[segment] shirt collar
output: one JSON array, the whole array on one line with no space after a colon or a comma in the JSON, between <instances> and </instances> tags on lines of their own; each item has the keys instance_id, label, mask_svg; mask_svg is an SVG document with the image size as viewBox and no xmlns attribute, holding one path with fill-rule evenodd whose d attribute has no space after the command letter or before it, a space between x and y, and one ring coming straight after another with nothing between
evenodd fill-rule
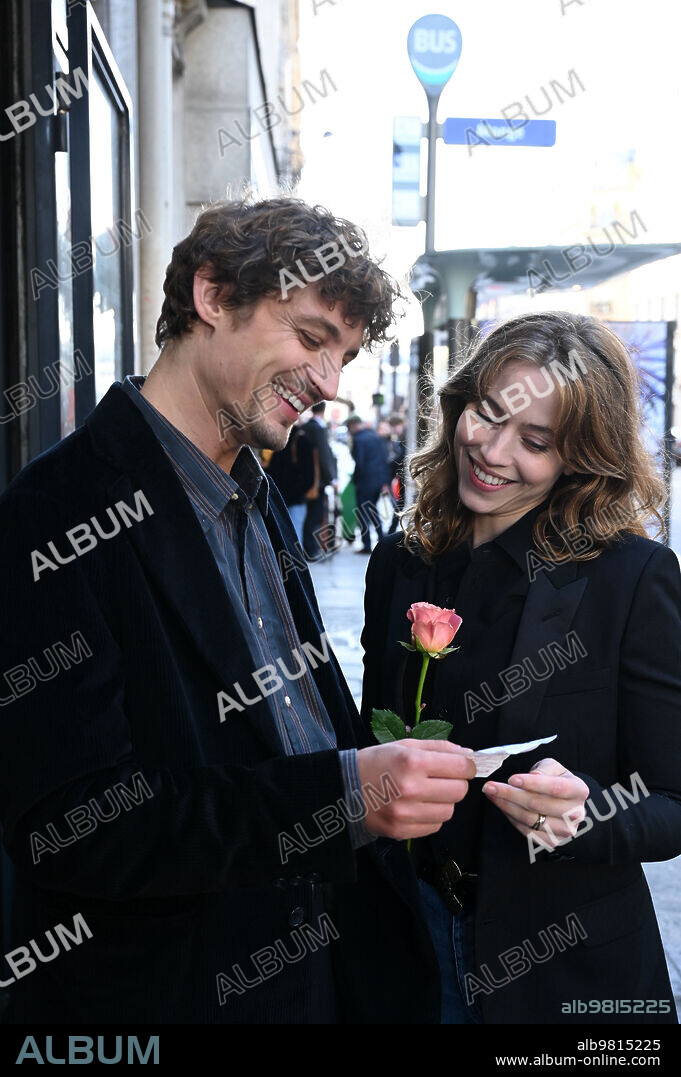
<instances>
[{"instance_id":1,"label":"shirt collar","mask_svg":"<svg viewBox=\"0 0 681 1077\"><path fill-rule=\"evenodd\" d=\"M524 572L527 567L527 553L535 549L532 539L532 531L534 522L538 515L547 508L548 498L540 504L529 510L518 520L493 540L478 547L476 553L486 547L495 545L505 551Z\"/></svg>"},{"instance_id":2,"label":"shirt collar","mask_svg":"<svg viewBox=\"0 0 681 1077\"><path fill-rule=\"evenodd\" d=\"M209 521L214 523L227 506L239 504L243 509L255 502L264 518L269 510L268 484L264 472L250 446L241 445L230 474L223 470L158 411L140 392L145 380L144 376L135 375L124 378L123 389L144 415L186 485L191 486L191 495Z\"/></svg>"},{"instance_id":3,"label":"shirt collar","mask_svg":"<svg viewBox=\"0 0 681 1077\"><path fill-rule=\"evenodd\" d=\"M231 477L247 495L247 502L255 502L264 517L269 511L268 484L265 474L251 447L243 444L239 450L231 472Z\"/></svg>"}]
</instances>

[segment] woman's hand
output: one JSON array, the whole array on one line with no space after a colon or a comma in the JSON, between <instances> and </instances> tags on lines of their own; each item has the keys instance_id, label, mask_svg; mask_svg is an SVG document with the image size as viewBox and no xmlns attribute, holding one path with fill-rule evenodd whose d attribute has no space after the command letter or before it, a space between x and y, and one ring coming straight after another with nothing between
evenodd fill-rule
<instances>
[{"instance_id":1,"label":"woman's hand","mask_svg":"<svg viewBox=\"0 0 681 1077\"><path fill-rule=\"evenodd\" d=\"M507 784L493 781L485 783L483 791L491 802L495 804L522 835L526 836L533 831L533 825L541 814L546 816L546 824L558 839L571 838L579 822L584 819L586 813L584 805L589 793L589 788L583 780L577 777L552 758L546 758L536 763L531 772L512 776ZM534 832L544 840L550 840L543 827Z\"/></svg>"}]
</instances>

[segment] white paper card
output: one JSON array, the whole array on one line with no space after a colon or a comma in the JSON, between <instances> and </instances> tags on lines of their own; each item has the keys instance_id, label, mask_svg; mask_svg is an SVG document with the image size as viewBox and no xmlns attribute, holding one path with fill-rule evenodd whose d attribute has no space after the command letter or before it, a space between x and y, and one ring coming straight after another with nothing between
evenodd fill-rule
<instances>
[{"instance_id":1,"label":"white paper card","mask_svg":"<svg viewBox=\"0 0 681 1077\"><path fill-rule=\"evenodd\" d=\"M475 751L472 757L476 766L476 777L488 777L501 766L504 761L510 756L532 751L541 745L549 743L556 739L557 735L553 735L547 738L539 739L526 742L499 746Z\"/></svg>"}]
</instances>

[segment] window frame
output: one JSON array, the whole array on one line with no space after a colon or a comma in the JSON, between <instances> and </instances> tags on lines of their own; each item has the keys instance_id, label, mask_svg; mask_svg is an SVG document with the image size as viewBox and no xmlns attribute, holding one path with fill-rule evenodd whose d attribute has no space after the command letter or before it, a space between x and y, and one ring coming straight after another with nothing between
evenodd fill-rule
<instances>
[{"instance_id":1,"label":"window frame","mask_svg":"<svg viewBox=\"0 0 681 1077\"><path fill-rule=\"evenodd\" d=\"M73 278L73 306L74 352L78 350L85 356L92 371L75 383L76 428L96 406L95 379L96 359L94 341L94 268L92 262L92 222L90 136L90 90L72 101L69 112L71 159L72 244L87 243L90 248L90 267ZM118 173L114 178L120 198L121 220L132 230L133 176L133 111L131 98L92 7L88 5L71 7L67 20L70 70L80 67L86 75L89 87L94 74L101 82L118 118ZM119 251L108 256L120 258L122 303L117 326L121 333L122 378L134 372L134 272L132 244L121 243Z\"/></svg>"}]
</instances>

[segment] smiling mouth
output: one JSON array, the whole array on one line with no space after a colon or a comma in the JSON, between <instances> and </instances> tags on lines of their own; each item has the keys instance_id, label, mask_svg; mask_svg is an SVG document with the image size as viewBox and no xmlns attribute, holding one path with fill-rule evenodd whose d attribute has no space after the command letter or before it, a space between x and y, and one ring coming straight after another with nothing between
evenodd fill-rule
<instances>
[{"instance_id":1,"label":"smiling mouth","mask_svg":"<svg viewBox=\"0 0 681 1077\"><path fill-rule=\"evenodd\" d=\"M310 405L284 386L273 382L276 394L295 411L299 415L303 413Z\"/></svg>"},{"instance_id":2,"label":"smiling mouth","mask_svg":"<svg viewBox=\"0 0 681 1077\"><path fill-rule=\"evenodd\" d=\"M470 474L473 484L479 488L498 489L513 484L516 480L508 480L492 474L483 470L470 455L468 457L470 465Z\"/></svg>"}]
</instances>

